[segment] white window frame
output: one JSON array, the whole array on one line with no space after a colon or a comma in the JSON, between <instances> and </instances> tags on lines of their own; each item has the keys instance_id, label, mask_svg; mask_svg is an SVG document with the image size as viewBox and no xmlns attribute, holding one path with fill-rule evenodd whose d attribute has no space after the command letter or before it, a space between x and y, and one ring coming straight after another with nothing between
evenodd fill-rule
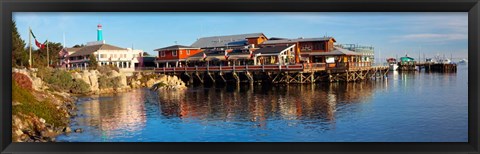
<instances>
[{"instance_id":1,"label":"white window frame","mask_svg":"<svg viewBox=\"0 0 480 154\"><path fill-rule=\"evenodd\" d=\"M165 51L160 51L160 55L161 57L165 57Z\"/></svg>"},{"instance_id":2,"label":"white window frame","mask_svg":"<svg viewBox=\"0 0 480 154\"><path fill-rule=\"evenodd\" d=\"M187 49L186 52L187 55L190 55L190 49Z\"/></svg>"},{"instance_id":3,"label":"white window frame","mask_svg":"<svg viewBox=\"0 0 480 154\"><path fill-rule=\"evenodd\" d=\"M172 50L172 56L177 56L177 50Z\"/></svg>"}]
</instances>

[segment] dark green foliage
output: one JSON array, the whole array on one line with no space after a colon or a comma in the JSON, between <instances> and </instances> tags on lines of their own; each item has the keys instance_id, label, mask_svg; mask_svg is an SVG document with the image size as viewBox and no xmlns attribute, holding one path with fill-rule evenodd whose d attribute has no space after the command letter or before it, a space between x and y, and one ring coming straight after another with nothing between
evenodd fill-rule
<instances>
[{"instance_id":1,"label":"dark green foliage","mask_svg":"<svg viewBox=\"0 0 480 154\"><path fill-rule=\"evenodd\" d=\"M27 115L31 115L32 114L38 117L45 119L47 123L52 124L56 126L65 126L68 124L64 122L69 120L67 119L60 114L61 110L57 109L55 105L47 100L42 102L38 101L31 92L18 86L16 82L12 81L12 102L18 102L21 104L12 106L12 115L16 115L20 113Z\"/></svg>"},{"instance_id":2,"label":"dark green foliage","mask_svg":"<svg viewBox=\"0 0 480 154\"><path fill-rule=\"evenodd\" d=\"M46 67L47 65L47 48L43 48L45 49L37 49L32 51L33 67L37 68ZM58 61L58 55L59 51L64 47L59 43L51 42L47 42L48 44L48 58L49 56L50 65L53 65L57 63Z\"/></svg>"},{"instance_id":3,"label":"dark green foliage","mask_svg":"<svg viewBox=\"0 0 480 154\"><path fill-rule=\"evenodd\" d=\"M143 84L147 82L148 80L157 78L157 75L155 74L144 74L140 80L141 83Z\"/></svg>"},{"instance_id":4,"label":"dark green foliage","mask_svg":"<svg viewBox=\"0 0 480 154\"><path fill-rule=\"evenodd\" d=\"M73 82L70 92L76 94L84 94L90 92L90 86L84 81L79 79L75 79Z\"/></svg>"},{"instance_id":5,"label":"dark green foliage","mask_svg":"<svg viewBox=\"0 0 480 154\"><path fill-rule=\"evenodd\" d=\"M104 66L98 66L97 69L101 74L108 74L113 70L117 71L118 72L119 72L119 68L112 65L106 65Z\"/></svg>"},{"instance_id":6,"label":"dark green foliage","mask_svg":"<svg viewBox=\"0 0 480 154\"><path fill-rule=\"evenodd\" d=\"M86 45L83 44L79 45L77 44L72 47L75 48L84 47Z\"/></svg>"},{"instance_id":7,"label":"dark green foliage","mask_svg":"<svg viewBox=\"0 0 480 154\"><path fill-rule=\"evenodd\" d=\"M69 92L77 94L83 94L89 92L89 85L82 80L74 80L71 74L68 72L64 70L48 68L43 67L45 68L39 68L37 74L43 81L47 83L51 90L58 91Z\"/></svg>"},{"instance_id":8,"label":"dark green foliage","mask_svg":"<svg viewBox=\"0 0 480 154\"><path fill-rule=\"evenodd\" d=\"M120 88L120 77L117 77L109 78L103 75L101 76L100 76L98 80L99 82L99 87L100 89L113 88Z\"/></svg>"},{"instance_id":9,"label":"dark green foliage","mask_svg":"<svg viewBox=\"0 0 480 154\"><path fill-rule=\"evenodd\" d=\"M27 66L28 64L28 53L25 49L25 45L26 45L25 41L21 39L20 35L18 32L15 21L12 21L12 66L14 67L23 66Z\"/></svg>"},{"instance_id":10,"label":"dark green foliage","mask_svg":"<svg viewBox=\"0 0 480 154\"><path fill-rule=\"evenodd\" d=\"M89 64L88 62L89 69L93 70L96 69L97 69L98 65L96 57L92 54L90 54L89 57Z\"/></svg>"}]
</instances>

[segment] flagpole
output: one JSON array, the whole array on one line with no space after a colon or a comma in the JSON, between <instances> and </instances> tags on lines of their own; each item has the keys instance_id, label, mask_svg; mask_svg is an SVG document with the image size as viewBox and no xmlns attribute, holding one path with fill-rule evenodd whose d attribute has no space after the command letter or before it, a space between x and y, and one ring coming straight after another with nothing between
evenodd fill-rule
<instances>
[{"instance_id":1,"label":"flagpole","mask_svg":"<svg viewBox=\"0 0 480 154\"><path fill-rule=\"evenodd\" d=\"M31 29L29 26L29 32L28 30L29 38L29 67L32 68L32 59L31 52L32 54L31 50L32 46L31 39Z\"/></svg>"},{"instance_id":2,"label":"flagpole","mask_svg":"<svg viewBox=\"0 0 480 154\"><path fill-rule=\"evenodd\" d=\"M49 42L47 40L46 48L47 46L47 67L49 67L49 47L48 46Z\"/></svg>"}]
</instances>

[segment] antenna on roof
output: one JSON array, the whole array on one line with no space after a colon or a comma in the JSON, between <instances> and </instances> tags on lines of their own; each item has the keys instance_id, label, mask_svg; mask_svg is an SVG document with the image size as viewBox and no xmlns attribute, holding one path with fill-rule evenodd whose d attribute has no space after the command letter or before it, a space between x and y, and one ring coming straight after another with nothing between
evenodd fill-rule
<instances>
[{"instance_id":1,"label":"antenna on roof","mask_svg":"<svg viewBox=\"0 0 480 154\"><path fill-rule=\"evenodd\" d=\"M177 41L173 41L175 42L175 45L177 45Z\"/></svg>"},{"instance_id":2,"label":"antenna on roof","mask_svg":"<svg viewBox=\"0 0 480 154\"><path fill-rule=\"evenodd\" d=\"M66 48L65 37L65 32L63 32L63 47Z\"/></svg>"}]
</instances>

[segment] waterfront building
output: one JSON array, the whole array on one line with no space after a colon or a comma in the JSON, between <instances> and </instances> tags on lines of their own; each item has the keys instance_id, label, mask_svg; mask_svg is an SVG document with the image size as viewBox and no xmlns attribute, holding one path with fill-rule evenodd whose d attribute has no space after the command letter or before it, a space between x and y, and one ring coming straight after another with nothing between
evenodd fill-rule
<instances>
[{"instance_id":1,"label":"waterfront building","mask_svg":"<svg viewBox=\"0 0 480 154\"><path fill-rule=\"evenodd\" d=\"M292 45L285 45L267 46L259 49L254 52L253 51L254 59L254 65L276 64L278 65L295 64L294 55L295 44Z\"/></svg>"},{"instance_id":2,"label":"waterfront building","mask_svg":"<svg viewBox=\"0 0 480 154\"><path fill-rule=\"evenodd\" d=\"M185 65L186 61L187 58L200 52L201 50L200 48L196 47L180 45L174 45L166 47L153 50L158 52L158 56L156 61L155 62L157 67L168 67L166 68L173 67L180 67L184 65Z\"/></svg>"},{"instance_id":3,"label":"waterfront building","mask_svg":"<svg viewBox=\"0 0 480 154\"><path fill-rule=\"evenodd\" d=\"M118 67L122 71L134 71L139 62L141 61L140 59L143 55L143 50L135 50L131 48L123 48L108 44L103 40L102 25L98 25L97 34L97 41L92 42L88 42L85 46L74 48L64 48L59 54L60 62L61 60L60 67L65 67L69 69L86 69L90 62L90 56L93 55L96 59L97 63L101 66L106 65L112 65Z\"/></svg>"},{"instance_id":4,"label":"waterfront building","mask_svg":"<svg viewBox=\"0 0 480 154\"><path fill-rule=\"evenodd\" d=\"M200 38L190 46L195 47L203 49L218 49L222 50L229 49L245 49L254 48L268 39L267 38L263 33L251 33L249 34L242 34L232 35L218 36L206 37Z\"/></svg>"},{"instance_id":5,"label":"waterfront building","mask_svg":"<svg viewBox=\"0 0 480 154\"><path fill-rule=\"evenodd\" d=\"M346 49L359 53L362 55L361 60L363 62L371 62L373 63L375 59L374 56L374 47L372 46L367 46L355 44L339 44L335 45L335 46Z\"/></svg>"},{"instance_id":6,"label":"waterfront building","mask_svg":"<svg viewBox=\"0 0 480 154\"><path fill-rule=\"evenodd\" d=\"M333 50L334 46L334 42L336 42L336 40L332 37L309 38L305 38L301 37L302 38L295 39L277 38L268 40L262 43L261 46L273 46L284 45L282 46L289 45L295 45L294 52L295 62L298 63L309 63L313 62L314 63L318 63L325 62L325 59L314 55L315 53L324 52L329 52Z\"/></svg>"}]
</instances>

